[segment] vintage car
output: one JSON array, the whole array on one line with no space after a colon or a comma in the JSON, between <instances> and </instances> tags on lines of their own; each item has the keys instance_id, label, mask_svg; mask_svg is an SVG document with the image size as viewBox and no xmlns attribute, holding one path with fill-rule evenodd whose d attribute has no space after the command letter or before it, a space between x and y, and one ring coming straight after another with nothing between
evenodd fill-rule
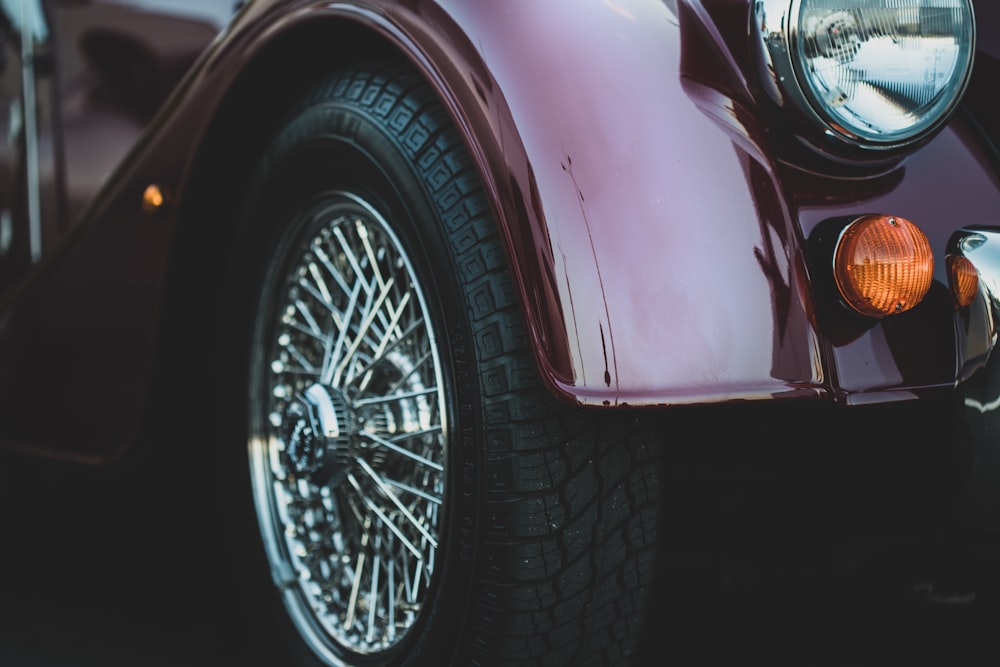
<instances>
[{"instance_id":1,"label":"vintage car","mask_svg":"<svg viewBox=\"0 0 1000 667\"><path fill-rule=\"evenodd\" d=\"M4 450L130 474L151 446L197 475L171 483L178 498L198 492L230 546L223 570L245 596L247 636L279 665L628 665L660 626L656 602L687 585L712 590L737 584L770 542L833 574L889 548L915 554L934 544L940 557L913 569L911 592L956 603L974 598L975 581L956 582L947 567L994 539L1000 515L1000 372L994 359L1000 291L1000 120L991 99L1000 75L1000 4L985 0L3 0L0 94L0 441ZM755 540L742 556L723 547L733 535Z\"/></svg>"}]
</instances>

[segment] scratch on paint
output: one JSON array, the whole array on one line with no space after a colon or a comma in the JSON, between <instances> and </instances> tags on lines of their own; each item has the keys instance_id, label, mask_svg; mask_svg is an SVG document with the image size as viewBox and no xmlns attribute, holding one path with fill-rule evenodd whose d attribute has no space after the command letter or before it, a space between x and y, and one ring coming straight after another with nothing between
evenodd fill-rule
<instances>
[{"instance_id":1,"label":"scratch on paint","mask_svg":"<svg viewBox=\"0 0 1000 667\"><path fill-rule=\"evenodd\" d=\"M560 245L560 253L562 258L564 278L569 299L577 348L577 353L580 358L583 359L582 349L580 347L580 339L578 323L576 316L572 288L569 278L565 254L561 250ZM581 369L583 383L586 384L586 366L584 365ZM607 360L605 355L605 366Z\"/></svg>"},{"instance_id":2,"label":"scratch on paint","mask_svg":"<svg viewBox=\"0 0 1000 667\"><path fill-rule=\"evenodd\" d=\"M581 212L585 224L595 266L604 307L605 317L608 324L608 337L611 349L611 359L614 370L615 387L618 388L619 380L613 330L611 323L606 293L589 220L584 204L584 197L572 169L572 159L567 152L565 163L561 163L561 167L570 176L577 193ZM605 360L605 382L607 386L611 387L611 376L608 362L603 325L599 324L602 344Z\"/></svg>"},{"instance_id":3,"label":"scratch on paint","mask_svg":"<svg viewBox=\"0 0 1000 667\"><path fill-rule=\"evenodd\" d=\"M604 362L605 366L604 379L607 386L610 386L611 380L608 364L607 348L605 342L605 338L603 329L603 325L599 323L599 329L601 336L602 349L604 356Z\"/></svg>"}]
</instances>

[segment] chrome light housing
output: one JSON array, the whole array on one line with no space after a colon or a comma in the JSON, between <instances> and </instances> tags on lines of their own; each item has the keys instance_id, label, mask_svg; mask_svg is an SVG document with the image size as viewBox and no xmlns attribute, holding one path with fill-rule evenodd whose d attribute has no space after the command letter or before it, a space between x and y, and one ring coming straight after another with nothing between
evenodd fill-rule
<instances>
[{"instance_id":1,"label":"chrome light housing","mask_svg":"<svg viewBox=\"0 0 1000 667\"><path fill-rule=\"evenodd\" d=\"M827 134L868 149L889 149L911 144L935 132L954 110L970 78L975 48L975 24L971 0L755 0L751 19L759 51L763 86L782 107L794 107Z\"/></svg>"}]
</instances>

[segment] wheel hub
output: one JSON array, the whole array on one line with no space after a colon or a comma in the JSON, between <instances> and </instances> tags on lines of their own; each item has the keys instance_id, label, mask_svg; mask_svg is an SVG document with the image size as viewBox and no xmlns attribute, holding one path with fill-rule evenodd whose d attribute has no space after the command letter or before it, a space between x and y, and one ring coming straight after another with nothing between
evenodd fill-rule
<instances>
[{"instance_id":1,"label":"wheel hub","mask_svg":"<svg viewBox=\"0 0 1000 667\"><path fill-rule=\"evenodd\" d=\"M345 478L347 466L351 459L352 435L355 431L355 419L354 412L343 393L334 388L316 383L310 386L288 406L284 422L286 426L285 450L296 473L308 476L319 485L337 485Z\"/></svg>"}]
</instances>

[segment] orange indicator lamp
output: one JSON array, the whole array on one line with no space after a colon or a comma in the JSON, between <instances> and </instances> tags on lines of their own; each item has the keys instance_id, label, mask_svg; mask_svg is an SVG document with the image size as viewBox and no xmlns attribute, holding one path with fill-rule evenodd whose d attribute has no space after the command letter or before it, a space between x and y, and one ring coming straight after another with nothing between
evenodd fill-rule
<instances>
[{"instance_id":1,"label":"orange indicator lamp","mask_svg":"<svg viewBox=\"0 0 1000 667\"><path fill-rule=\"evenodd\" d=\"M904 312L916 306L926 294L931 284L934 265L930 244L925 234L913 223L899 216L881 215L865 215L852 222L842 231L834 253L834 275L840 294L851 308L865 316L879 318Z\"/></svg>"}]
</instances>

